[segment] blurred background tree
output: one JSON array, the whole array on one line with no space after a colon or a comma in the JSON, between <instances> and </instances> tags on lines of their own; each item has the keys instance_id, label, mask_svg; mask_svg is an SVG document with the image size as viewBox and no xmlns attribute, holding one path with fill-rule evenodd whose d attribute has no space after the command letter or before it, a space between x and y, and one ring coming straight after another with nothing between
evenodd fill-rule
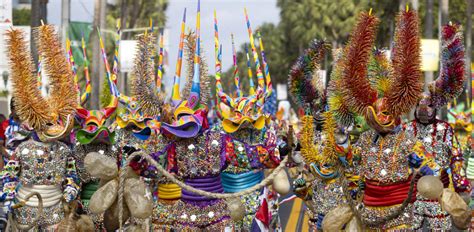
<instances>
[{"instance_id":1,"label":"blurred background tree","mask_svg":"<svg viewBox=\"0 0 474 232\"><path fill-rule=\"evenodd\" d=\"M379 17L381 21L379 25L376 46L382 48L390 49L392 43L395 27L395 19L399 9L404 7L407 3L412 7L418 10L420 19L423 38L438 38L439 19L462 23L464 27L466 40L473 37L468 35L472 32L472 28L467 28L468 15L467 8L470 0L409 0L387 1L355 0L342 0L338 1L328 0L297 0L293 1L283 0L277 0L277 5L280 9L280 21L278 25L266 23L259 28L261 32L271 76L274 83L286 83L288 79L288 73L293 63L313 39L323 39L331 43L333 48L338 48L344 46L351 30L356 21L358 13L373 8L373 13ZM243 44L237 53L239 72L242 88L248 89L248 80L245 48L249 44ZM233 66L223 73L222 80L224 89L234 91L233 80ZM332 60L330 52L326 57L322 67L330 73ZM444 8L440 10L439 6L444 4ZM472 22L473 14L469 14ZM255 70L252 77L256 78ZM254 67L252 58L251 65ZM471 48L470 53L474 55ZM434 73L435 78L438 73Z\"/></svg>"},{"instance_id":2,"label":"blurred background tree","mask_svg":"<svg viewBox=\"0 0 474 232\"><path fill-rule=\"evenodd\" d=\"M14 8L12 12L13 20L13 25L18 26L26 25L30 25L31 19L31 9L24 8L18 9Z\"/></svg>"},{"instance_id":3,"label":"blurred background tree","mask_svg":"<svg viewBox=\"0 0 474 232\"><path fill-rule=\"evenodd\" d=\"M168 6L168 0L120 0L118 4L109 4L107 7L108 12L107 17L107 28L115 28L116 22L119 18L121 21L122 29L149 27L149 20L152 19L155 28L163 28L166 22L166 16L165 12ZM122 39L131 39L136 34L143 33L143 31L125 31L122 35Z\"/></svg>"}]
</instances>

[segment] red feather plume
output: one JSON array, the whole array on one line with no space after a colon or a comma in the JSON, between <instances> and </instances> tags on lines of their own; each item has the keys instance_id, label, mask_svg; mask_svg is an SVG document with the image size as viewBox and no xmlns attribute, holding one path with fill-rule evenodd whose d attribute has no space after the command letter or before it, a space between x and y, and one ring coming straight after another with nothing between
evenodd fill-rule
<instances>
[{"instance_id":1,"label":"red feather plume","mask_svg":"<svg viewBox=\"0 0 474 232\"><path fill-rule=\"evenodd\" d=\"M386 95L388 105L388 109L391 114L397 116L407 113L416 105L422 93L423 89L421 66L421 58L420 56L421 50L419 24L418 14L412 10L401 12L397 17L397 21L395 33L395 39L392 54L392 64L394 76L393 84Z\"/></svg>"},{"instance_id":2,"label":"red feather plume","mask_svg":"<svg viewBox=\"0 0 474 232\"><path fill-rule=\"evenodd\" d=\"M367 78L367 68L375 38L376 29L379 22L378 18L365 12L360 15L355 28L352 32L348 43L344 51L343 59L342 63L343 67L342 79L341 80L344 87L342 90L342 94L347 104L352 107L354 111L361 115L365 115L366 107L370 106L377 100L377 91L372 88Z\"/></svg>"}]
</instances>

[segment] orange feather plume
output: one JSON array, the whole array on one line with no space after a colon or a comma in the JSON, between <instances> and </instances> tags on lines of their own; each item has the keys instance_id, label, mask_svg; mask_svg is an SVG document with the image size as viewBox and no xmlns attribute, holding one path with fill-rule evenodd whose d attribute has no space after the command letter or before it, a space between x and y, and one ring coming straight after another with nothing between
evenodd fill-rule
<instances>
[{"instance_id":1,"label":"orange feather plume","mask_svg":"<svg viewBox=\"0 0 474 232\"><path fill-rule=\"evenodd\" d=\"M76 89L70 65L65 55L65 51L62 47L59 37L56 33L53 25L44 25L35 30L38 47L43 57L44 68L49 77L50 83L50 96L48 100L50 106L52 110L53 117L60 117L52 120L60 119L65 122L69 115L74 116L78 102L77 96L78 96L77 87Z\"/></svg>"},{"instance_id":2,"label":"orange feather plume","mask_svg":"<svg viewBox=\"0 0 474 232\"><path fill-rule=\"evenodd\" d=\"M12 29L7 32L8 56L11 69L11 78L13 89L13 95L15 98L15 106L16 112L22 122L24 122L36 129L40 129L45 128L47 124L51 119L50 115L51 109L46 100L41 96L41 92L38 87L38 81L35 74L35 70L32 59L28 50L25 35L20 29Z\"/></svg>"}]
</instances>

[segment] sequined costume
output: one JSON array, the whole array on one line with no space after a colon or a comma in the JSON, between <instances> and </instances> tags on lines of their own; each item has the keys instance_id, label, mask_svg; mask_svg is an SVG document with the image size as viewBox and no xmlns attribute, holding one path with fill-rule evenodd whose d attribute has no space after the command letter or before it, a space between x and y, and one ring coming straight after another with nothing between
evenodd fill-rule
<instances>
[{"instance_id":1,"label":"sequined costume","mask_svg":"<svg viewBox=\"0 0 474 232\"><path fill-rule=\"evenodd\" d=\"M464 79L464 52L462 34L460 30L460 25L450 24L442 27L442 44L443 54L440 75L436 81L430 84L428 93L425 93L419 102L415 111L415 120L408 124L406 131L416 138L417 144L414 155L411 160L418 167L423 175L432 175L439 176L445 188L453 188L457 192L469 192L470 187L463 170L464 165L462 153L453 130L450 125L446 122L436 119L436 115L437 109L439 109L462 93ZM415 204L415 215L414 228L421 228L423 224L423 220L427 220L429 229L434 230L449 230L452 226L451 219L448 213L443 210L439 202L435 199L428 199L418 194Z\"/></svg>"},{"instance_id":2,"label":"sequined costume","mask_svg":"<svg viewBox=\"0 0 474 232\"><path fill-rule=\"evenodd\" d=\"M233 65L234 69L233 76L237 96L233 99L222 90L221 77L222 48L219 43L217 19L216 13L214 13L215 45L216 91L217 98L216 110L222 122L220 128L224 133L220 142L224 144L220 155L225 159L225 167L221 175L224 192L231 193L239 192L256 185L264 179L264 169L275 168L280 162L277 145L277 135L275 129L270 122L270 115L263 113L265 104L273 91L271 81L268 64L265 56L262 39L258 31L257 36L262 59L262 68L260 62L254 40L249 18L245 10L250 42L251 53L247 52L247 59L253 58L256 64L256 70L258 82L257 91L255 89L252 77L252 68L248 60L248 71L250 87L247 96L241 88L235 47L232 35L232 43ZM239 197L246 208L244 219L233 223L233 229L240 231L247 231L255 227L255 220L266 221L265 227L275 230L279 228L279 217L272 212L269 221L262 218L255 218L258 210L278 211L276 204L270 204L279 194L269 189L257 190L252 194ZM261 206L263 199L267 199L267 205Z\"/></svg>"},{"instance_id":3,"label":"sequined costume","mask_svg":"<svg viewBox=\"0 0 474 232\"><path fill-rule=\"evenodd\" d=\"M433 160L427 166L429 169L426 174L430 174L440 176L445 188L452 187L458 192L463 192L470 188L467 180L462 171L463 165L463 158L457 145L453 144L455 140L452 128L446 122L437 120L434 124L423 125L414 121L408 125L407 132L414 135L417 141L420 141L422 145L418 148L423 150L420 153L423 158ZM430 200L418 195L415 204L415 215L414 228L421 228L423 220L428 220L429 228L434 229L448 230L451 229L451 219L448 213L442 210L441 206L436 200Z\"/></svg>"},{"instance_id":4,"label":"sequined costume","mask_svg":"<svg viewBox=\"0 0 474 232\"><path fill-rule=\"evenodd\" d=\"M407 8L397 16L393 50L391 54L391 62L385 62L388 72L383 72L375 78L370 78L373 72L369 70L370 61L378 20L371 12L361 14L341 58L343 70L340 82L336 83L340 90L342 102L352 111L364 117L371 130L364 132L353 146L351 150L353 157L356 174L360 176L362 183L360 190L361 201L350 201L353 212L368 229L381 230L392 230L411 229L413 225L413 203L416 195L415 178L408 162L408 158L415 143L414 138L406 131L400 117L411 110L417 104L422 92L420 50L419 23L416 12Z\"/></svg>"},{"instance_id":5,"label":"sequined costume","mask_svg":"<svg viewBox=\"0 0 474 232\"><path fill-rule=\"evenodd\" d=\"M311 43L309 48L298 59L293 66L290 72L289 84L293 99L302 107L306 108L306 112L310 114L302 117L302 129L299 135L299 142L301 146L301 156L303 157L306 168L307 176L302 171L293 184L294 191L296 195L304 200L307 206L306 213L309 217L310 231L322 230L322 221L327 213L338 206L347 203L345 197L342 186L342 178L345 174L345 169L348 165L344 150L348 149L348 136L344 134L341 135L342 140L336 142L335 131L340 132L336 125L336 123L333 113L327 112L327 98L326 91L323 86L321 77L317 76L320 63L326 52L328 44L323 41L316 40ZM341 156L336 153L338 148Z\"/></svg>"},{"instance_id":6,"label":"sequined costume","mask_svg":"<svg viewBox=\"0 0 474 232\"><path fill-rule=\"evenodd\" d=\"M189 185L210 192L223 192L219 174L223 164L220 155L221 145L221 131L209 130L207 122L207 102L209 95L209 85L207 81L207 74L201 75L204 70L200 46L199 23L196 29L196 36L189 33L186 37L186 44L193 43L191 52L186 51L191 58L188 71L191 75L188 79L184 93L180 97L179 84L184 43L184 31L185 15L183 19L179 50L179 58L176 71L175 82L172 94L173 108L165 106L161 109L156 103L160 93L156 91L157 83L152 80L153 75L147 74L137 76L133 86L137 102L136 107L141 109L144 114L156 118L160 116L160 134L155 138L146 139L155 142L145 152L152 155L162 166ZM158 183L156 188L158 200L153 207L153 230L158 231L167 229L206 230L223 230L228 224L229 215L224 200L210 199L182 190L176 185L163 180ZM153 179L157 179L155 168L142 161L138 160L130 163L130 167L141 175L148 176ZM143 57L149 57L153 49L153 44L147 44L142 41L141 45ZM144 58L142 64L152 64L148 58Z\"/></svg>"},{"instance_id":7,"label":"sequined costume","mask_svg":"<svg viewBox=\"0 0 474 232\"><path fill-rule=\"evenodd\" d=\"M18 178L10 177L13 181L17 181L19 185L14 196L18 202L23 202L24 206L13 209L13 217L20 229L28 229L51 230L63 219L63 203L69 203L77 198L79 190L79 178L77 177L75 160L72 156L70 147L59 140L67 137L72 128L74 115L77 104L77 92L75 88L70 66L60 45L59 38L52 25L43 25L36 29L36 39L42 54L44 67L48 72L52 88L48 99L43 98L38 87L36 74L32 69L30 56L25 41L25 37L19 29L11 29L8 33L9 48L8 53L12 70L13 93L18 116L23 123L34 129L34 135L17 146L12 157L17 160L19 169ZM43 214L38 214L39 200L35 198L28 198L29 193L38 193L42 196Z\"/></svg>"},{"instance_id":8,"label":"sequined costume","mask_svg":"<svg viewBox=\"0 0 474 232\"><path fill-rule=\"evenodd\" d=\"M388 222L379 225L382 229L405 228L410 228L413 224L413 206L412 204L415 200L415 191L412 191L410 199L406 198L410 191L410 182L413 176L408 164L407 158L411 152L415 140L399 126L393 132L387 135L383 136L378 135L376 131L370 131L363 133L356 144L352 148L355 156L360 156L360 164L356 164L359 174L365 183L363 199L360 215L367 222L374 222L402 209L398 216ZM408 206L402 207L403 202L408 200Z\"/></svg>"},{"instance_id":9,"label":"sequined costume","mask_svg":"<svg viewBox=\"0 0 474 232\"><path fill-rule=\"evenodd\" d=\"M86 170L84 162L87 155L96 155L94 154L105 155L117 159L118 153L118 149L114 146L116 133L108 128L107 124L110 117L116 110L118 103L118 99L114 93L115 83L117 73L112 74L108 73L108 78L107 82L111 93L110 103L101 109L97 110L88 110L85 105L89 98L92 91L91 81L89 75L88 63L84 38L82 38L83 65L84 77L86 81L86 85L83 92L78 82L78 76L76 66L70 45L70 41L66 40L67 53L72 69L79 95L78 107L76 111L76 122L81 126L74 130L72 134L74 135L75 143L73 155L76 161L78 175L81 180L82 185L80 198L84 211L91 216L94 222L96 230L102 230L103 226L103 215L99 214L92 214L89 209L89 202L93 194L99 187L99 180L92 177ZM105 62L106 70L110 70L107 62ZM103 43L101 37L99 42Z\"/></svg>"}]
</instances>

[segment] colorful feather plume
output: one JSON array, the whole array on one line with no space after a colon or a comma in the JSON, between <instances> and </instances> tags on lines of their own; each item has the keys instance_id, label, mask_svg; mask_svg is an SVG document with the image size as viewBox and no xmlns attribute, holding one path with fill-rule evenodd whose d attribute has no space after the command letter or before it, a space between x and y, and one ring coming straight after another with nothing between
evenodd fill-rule
<instances>
[{"instance_id":1,"label":"colorful feather plume","mask_svg":"<svg viewBox=\"0 0 474 232\"><path fill-rule=\"evenodd\" d=\"M305 160L306 164L314 163L318 163L321 161L322 157L317 148L318 147L314 145L315 136L314 135L313 116L307 115L306 115L301 119L302 123L302 129L300 133L301 154Z\"/></svg>"},{"instance_id":2,"label":"colorful feather plume","mask_svg":"<svg viewBox=\"0 0 474 232\"><path fill-rule=\"evenodd\" d=\"M429 88L431 97L431 101L435 108L439 108L445 105L454 99L462 93L465 76L465 59L464 61L465 50L463 44L463 39L461 26L457 24L451 24L443 27L442 32L442 41L441 68L439 76L435 82L431 84Z\"/></svg>"},{"instance_id":3,"label":"colorful feather plume","mask_svg":"<svg viewBox=\"0 0 474 232\"><path fill-rule=\"evenodd\" d=\"M324 137L325 135L325 139L323 143L324 146L322 151L323 155L322 159L323 163L336 164L338 159L338 156L335 149L336 149L336 141L334 132L337 127L336 121L335 120L331 111L328 111L323 113L324 118L323 133Z\"/></svg>"},{"instance_id":4,"label":"colorful feather plume","mask_svg":"<svg viewBox=\"0 0 474 232\"><path fill-rule=\"evenodd\" d=\"M409 112L417 103L423 90L423 85L421 81L422 76L421 67L421 47L418 15L415 11L411 10L403 11L397 16L397 20L394 43L392 54L392 63L394 78L391 88L386 94L389 112L393 115L398 116Z\"/></svg>"},{"instance_id":5,"label":"colorful feather plume","mask_svg":"<svg viewBox=\"0 0 474 232\"><path fill-rule=\"evenodd\" d=\"M371 84L372 88L377 90L379 97L383 97L385 93L389 90L392 84L393 80L393 70L390 62L383 50L374 49L368 65L368 78Z\"/></svg>"},{"instance_id":6,"label":"colorful feather plume","mask_svg":"<svg viewBox=\"0 0 474 232\"><path fill-rule=\"evenodd\" d=\"M333 116L340 125L347 127L354 123L354 119L356 114L352 111L350 106L344 100L343 94L341 90L343 89L342 76L343 69L342 55L342 49L333 49L333 57L334 63L328 87L328 100L329 110L332 112Z\"/></svg>"},{"instance_id":7,"label":"colorful feather plume","mask_svg":"<svg viewBox=\"0 0 474 232\"><path fill-rule=\"evenodd\" d=\"M46 73L48 74L50 83L50 95L48 101L54 117L58 117L64 122L67 120L68 116L74 115L78 105L78 91L75 85L73 76L71 71L71 67L65 55L65 51L62 47L61 43L53 25L44 25L35 30L34 32L37 39L38 49L43 56L42 64ZM53 118L53 120L57 120L59 118Z\"/></svg>"},{"instance_id":8,"label":"colorful feather plume","mask_svg":"<svg viewBox=\"0 0 474 232\"><path fill-rule=\"evenodd\" d=\"M164 100L164 93L158 91L156 87L154 72L154 66L153 57L155 48L156 40L155 36L151 33L149 33L138 36L138 41L136 53L138 54L135 59L134 64L132 84L132 94L136 97L142 111L145 115L154 117L160 115Z\"/></svg>"},{"instance_id":9,"label":"colorful feather plume","mask_svg":"<svg viewBox=\"0 0 474 232\"><path fill-rule=\"evenodd\" d=\"M329 45L323 41L314 40L311 44L309 48L305 50L304 54L298 58L296 62L291 68L289 76L289 84L290 93L296 103L298 103L300 107L305 108L309 106L314 112L322 108L326 103L325 88L318 72L320 68L320 63L324 57L326 50Z\"/></svg>"},{"instance_id":10,"label":"colorful feather plume","mask_svg":"<svg viewBox=\"0 0 474 232\"><path fill-rule=\"evenodd\" d=\"M185 52L186 68L187 71L186 76L186 81L185 86L182 92L181 97L183 99L188 99L189 95L191 91L194 69L194 58L196 46L196 35L194 31L189 31L185 36L185 49L184 54ZM204 54L203 50L201 45L200 62L201 60L200 67L200 99L202 104L207 105L210 98L210 77L209 77L207 61Z\"/></svg>"},{"instance_id":11,"label":"colorful feather plume","mask_svg":"<svg viewBox=\"0 0 474 232\"><path fill-rule=\"evenodd\" d=\"M372 105L377 100L377 91L372 88L367 78L367 68L375 38L376 29L379 21L375 16L364 12L359 17L358 21L354 30L352 31L349 42L344 50L342 65L342 84L344 87L341 92L343 99L351 108L354 111L361 115L365 115L367 107Z\"/></svg>"},{"instance_id":12,"label":"colorful feather plume","mask_svg":"<svg viewBox=\"0 0 474 232\"><path fill-rule=\"evenodd\" d=\"M13 95L15 98L15 105L16 111L21 121L27 123L34 128L43 129L51 119L50 115L51 109L47 101L41 96L41 92L38 87L38 80L35 74L35 69L27 45L24 33L18 29L12 29L7 32L8 55L11 71L11 79L13 87Z\"/></svg>"}]
</instances>

